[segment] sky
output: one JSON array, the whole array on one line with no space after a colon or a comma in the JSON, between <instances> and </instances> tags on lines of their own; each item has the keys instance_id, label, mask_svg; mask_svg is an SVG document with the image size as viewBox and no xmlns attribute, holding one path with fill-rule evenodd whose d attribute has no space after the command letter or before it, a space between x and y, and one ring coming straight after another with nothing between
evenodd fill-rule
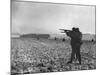
<instances>
[{"instance_id":1,"label":"sky","mask_svg":"<svg viewBox=\"0 0 100 75\"><path fill-rule=\"evenodd\" d=\"M28 2L20 1L22 2L18 1L12 1L11 6L11 33L18 33L22 34L33 33L50 34L60 34L60 30L58 29L70 29L71 31L72 27L79 27L79 28L82 33L86 33L95 34L95 7L93 6L86 6L63 4L46 3L36 2Z\"/></svg>"}]
</instances>

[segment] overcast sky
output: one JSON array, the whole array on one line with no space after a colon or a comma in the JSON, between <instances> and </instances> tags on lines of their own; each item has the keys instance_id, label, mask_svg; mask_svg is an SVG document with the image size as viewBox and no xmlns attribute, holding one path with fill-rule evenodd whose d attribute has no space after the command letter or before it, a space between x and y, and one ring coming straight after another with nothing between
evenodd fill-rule
<instances>
[{"instance_id":1,"label":"overcast sky","mask_svg":"<svg viewBox=\"0 0 100 75\"><path fill-rule=\"evenodd\" d=\"M59 29L63 28L67 29L71 29L73 27L79 27L81 32L85 33L89 33L94 34L95 32L95 7L93 6L83 6L75 5L59 4L50 4L44 3L28 2L19 2L13 1L12 4L12 12L11 10L12 14L12 33L21 33L19 34L28 33L51 33L55 34L60 33Z\"/></svg>"}]
</instances>

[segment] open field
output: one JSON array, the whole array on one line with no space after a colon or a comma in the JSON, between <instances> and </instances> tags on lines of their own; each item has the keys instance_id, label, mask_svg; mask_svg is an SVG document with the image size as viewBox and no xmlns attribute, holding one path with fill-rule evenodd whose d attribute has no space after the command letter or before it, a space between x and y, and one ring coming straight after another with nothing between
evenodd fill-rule
<instances>
[{"instance_id":1,"label":"open field","mask_svg":"<svg viewBox=\"0 0 100 75\"><path fill-rule=\"evenodd\" d=\"M69 64L68 66L67 62L69 61L71 54L71 49L70 45L69 41L63 42L59 40L60 41L56 41L52 39L41 39L39 40L31 38L18 38L14 39L11 39L11 69L12 75L15 75L19 73L33 73L50 72L67 71L85 70L97 69L96 68L96 46L95 42L91 42L87 41L83 42L82 46L81 47L81 51L82 65L78 65L76 60L75 62L74 60L73 64Z\"/></svg>"}]
</instances>

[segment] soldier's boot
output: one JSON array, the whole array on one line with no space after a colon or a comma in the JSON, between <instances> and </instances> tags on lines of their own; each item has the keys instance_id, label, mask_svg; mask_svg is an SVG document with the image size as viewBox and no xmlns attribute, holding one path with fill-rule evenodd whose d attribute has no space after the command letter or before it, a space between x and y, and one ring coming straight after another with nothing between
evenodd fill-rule
<instances>
[{"instance_id":1,"label":"soldier's boot","mask_svg":"<svg viewBox=\"0 0 100 75\"><path fill-rule=\"evenodd\" d=\"M67 64L73 63L72 62L73 58L74 58L72 54L70 61L67 62Z\"/></svg>"},{"instance_id":2,"label":"soldier's boot","mask_svg":"<svg viewBox=\"0 0 100 75\"><path fill-rule=\"evenodd\" d=\"M81 62L78 63L81 65Z\"/></svg>"},{"instance_id":3,"label":"soldier's boot","mask_svg":"<svg viewBox=\"0 0 100 75\"><path fill-rule=\"evenodd\" d=\"M72 61L68 61L67 64L73 63L72 62Z\"/></svg>"},{"instance_id":4,"label":"soldier's boot","mask_svg":"<svg viewBox=\"0 0 100 75\"><path fill-rule=\"evenodd\" d=\"M79 63L81 66L81 57L79 53L78 58Z\"/></svg>"},{"instance_id":5,"label":"soldier's boot","mask_svg":"<svg viewBox=\"0 0 100 75\"><path fill-rule=\"evenodd\" d=\"M67 64L72 63L73 60L75 55L75 52L72 52L70 61L67 62Z\"/></svg>"},{"instance_id":6,"label":"soldier's boot","mask_svg":"<svg viewBox=\"0 0 100 75\"><path fill-rule=\"evenodd\" d=\"M81 56L79 56L79 63L81 66Z\"/></svg>"}]
</instances>

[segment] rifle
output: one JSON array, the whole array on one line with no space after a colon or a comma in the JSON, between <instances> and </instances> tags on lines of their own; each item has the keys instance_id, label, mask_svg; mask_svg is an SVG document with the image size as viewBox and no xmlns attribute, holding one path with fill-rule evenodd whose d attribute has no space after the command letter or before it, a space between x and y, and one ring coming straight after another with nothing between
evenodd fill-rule
<instances>
[{"instance_id":1,"label":"rifle","mask_svg":"<svg viewBox=\"0 0 100 75\"><path fill-rule=\"evenodd\" d=\"M72 30L60 29L58 30L62 30L65 31L60 33L63 33L70 32Z\"/></svg>"}]
</instances>

